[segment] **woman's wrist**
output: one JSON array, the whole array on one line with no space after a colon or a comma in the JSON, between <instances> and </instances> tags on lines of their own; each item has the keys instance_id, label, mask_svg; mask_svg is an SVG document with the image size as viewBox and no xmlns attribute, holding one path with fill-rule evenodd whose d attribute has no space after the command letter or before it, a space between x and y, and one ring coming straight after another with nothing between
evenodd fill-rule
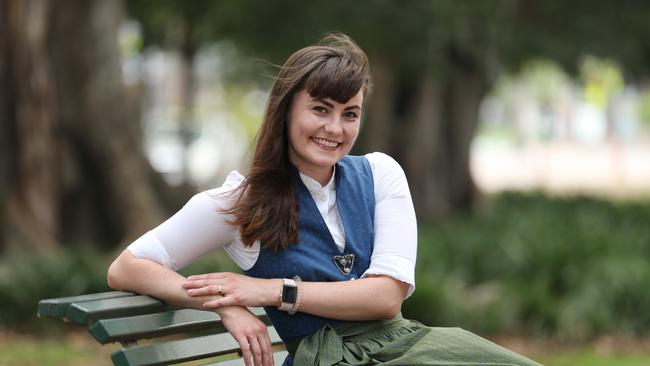
<instances>
[{"instance_id":1,"label":"woman's wrist","mask_svg":"<svg viewBox=\"0 0 650 366\"><path fill-rule=\"evenodd\" d=\"M240 314L242 310L248 311L245 307L239 306L226 306L215 309L214 311L218 313L222 318L225 317L238 314L239 312Z\"/></svg>"},{"instance_id":2,"label":"woman's wrist","mask_svg":"<svg viewBox=\"0 0 650 366\"><path fill-rule=\"evenodd\" d=\"M283 279L270 279L268 288L267 293L267 301L264 302L270 305L268 306L279 307L282 301Z\"/></svg>"}]
</instances>

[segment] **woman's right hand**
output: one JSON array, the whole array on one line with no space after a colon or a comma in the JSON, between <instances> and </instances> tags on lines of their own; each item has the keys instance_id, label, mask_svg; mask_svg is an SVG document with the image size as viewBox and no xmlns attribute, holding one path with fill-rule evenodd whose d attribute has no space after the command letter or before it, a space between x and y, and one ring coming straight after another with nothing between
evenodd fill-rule
<instances>
[{"instance_id":1,"label":"woman's right hand","mask_svg":"<svg viewBox=\"0 0 650 366\"><path fill-rule=\"evenodd\" d=\"M234 306L218 308L218 312L221 317L224 326L240 345L243 358L246 366L274 366L273 352L271 346L271 342L266 325L245 307ZM253 362L251 365L251 353Z\"/></svg>"}]
</instances>

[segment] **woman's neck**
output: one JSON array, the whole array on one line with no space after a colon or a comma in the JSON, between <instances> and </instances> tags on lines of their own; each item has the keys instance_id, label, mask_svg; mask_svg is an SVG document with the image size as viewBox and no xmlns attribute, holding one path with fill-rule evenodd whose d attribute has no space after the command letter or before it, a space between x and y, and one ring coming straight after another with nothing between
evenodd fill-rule
<instances>
[{"instance_id":1,"label":"woman's neck","mask_svg":"<svg viewBox=\"0 0 650 366\"><path fill-rule=\"evenodd\" d=\"M298 170L301 174L310 178L316 181L323 187L327 185L331 180L333 176L334 172L334 167L327 170L311 171L307 171L299 169Z\"/></svg>"}]
</instances>

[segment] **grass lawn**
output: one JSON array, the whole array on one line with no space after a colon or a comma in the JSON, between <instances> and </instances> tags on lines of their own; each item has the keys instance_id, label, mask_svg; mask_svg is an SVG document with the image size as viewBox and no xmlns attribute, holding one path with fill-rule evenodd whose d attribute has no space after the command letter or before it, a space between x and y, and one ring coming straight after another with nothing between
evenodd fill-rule
<instances>
[{"instance_id":1,"label":"grass lawn","mask_svg":"<svg viewBox=\"0 0 650 366\"><path fill-rule=\"evenodd\" d=\"M32 336L0 331L0 366L19 366L54 365L79 366L83 365L104 366L111 366L110 353L119 348L115 345L108 345L104 347L93 342L86 332L75 332L43 337Z\"/></svg>"},{"instance_id":2,"label":"grass lawn","mask_svg":"<svg viewBox=\"0 0 650 366\"><path fill-rule=\"evenodd\" d=\"M586 348L577 350L565 351L559 353L546 355L537 357L533 356L537 361L549 366L645 366L650 365L650 354L618 354L602 355L597 353L592 349Z\"/></svg>"},{"instance_id":3,"label":"grass lawn","mask_svg":"<svg viewBox=\"0 0 650 366\"><path fill-rule=\"evenodd\" d=\"M79 366L83 365L104 366L111 366L110 353L118 349L117 345L100 346L92 341L86 332L74 332L66 333L57 337L37 337L0 331L0 366L34 366L38 365L61 366ZM521 352L548 366L645 366L650 365L650 351L644 346L648 343L639 342L631 347L619 347L618 343L611 347L604 347L598 343L591 345L572 348L541 347L537 345Z\"/></svg>"},{"instance_id":4,"label":"grass lawn","mask_svg":"<svg viewBox=\"0 0 650 366\"><path fill-rule=\"evenodd\" d=\"M558 341L552 342L533 341L519 338L497 340L498 343L506 347L548 366L645 366L650 365L650 340L632 338L624 336L602 336L589 344L575 345L558 343Z\"/></svg>"}]
</instances>

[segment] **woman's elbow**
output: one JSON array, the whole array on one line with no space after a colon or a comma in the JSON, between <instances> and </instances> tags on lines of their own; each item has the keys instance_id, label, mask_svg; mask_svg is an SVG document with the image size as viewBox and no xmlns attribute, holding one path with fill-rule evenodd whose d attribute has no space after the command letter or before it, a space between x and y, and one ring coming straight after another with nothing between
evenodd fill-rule
<instances>
[{"instance_id":1,"label":"woman's elbow","mask_svg":"<svg viewBox=\"0 0 650 366\"><path fill-rule=\"evenodd\" d=\"M385 289L386 298L382 305L380 317L383 319L392 319L401 313L401 309L408 287L406 283L386 277L387 283L388 286Z\"/></svg>"},{"instance_id":2,"label":"woman's elbow","mask_svg":"<svg viewBox=\"0 0 650 366\"><path fill-rule=\"evenodd\" d=\"M385 302L381 312L380 318L382 319L389 320L394 318L401 313L402 299L403 298L391 297L392 298Z\"/></svg>"},{"instance_id":3,"label":"woman's elbow","mask_svg":"<svg viewBox=\"0 0 650 366\"><path fill-rule=\"evenodd\" d=\"M109 287L115 290L123 290L125 286L124 284L125 272L126 272L125 267L128 263L124 263L130 258L127 258L128 254L131 254L125 251L112 262L107 271L107 283Z\"/></svg>"},{"instance_id":4,"label":"woman's elbow","mask_svg":"<svg viewBox=\"0 0 650 366\"><path fill-rule=\"evenodd\" d=\"M115 290L121 290L122 288L120 282L120 277L116 268L116 262L114 261L108 269L107 274L107 283L109 287Z\"/></svg>"}]
</instances>

